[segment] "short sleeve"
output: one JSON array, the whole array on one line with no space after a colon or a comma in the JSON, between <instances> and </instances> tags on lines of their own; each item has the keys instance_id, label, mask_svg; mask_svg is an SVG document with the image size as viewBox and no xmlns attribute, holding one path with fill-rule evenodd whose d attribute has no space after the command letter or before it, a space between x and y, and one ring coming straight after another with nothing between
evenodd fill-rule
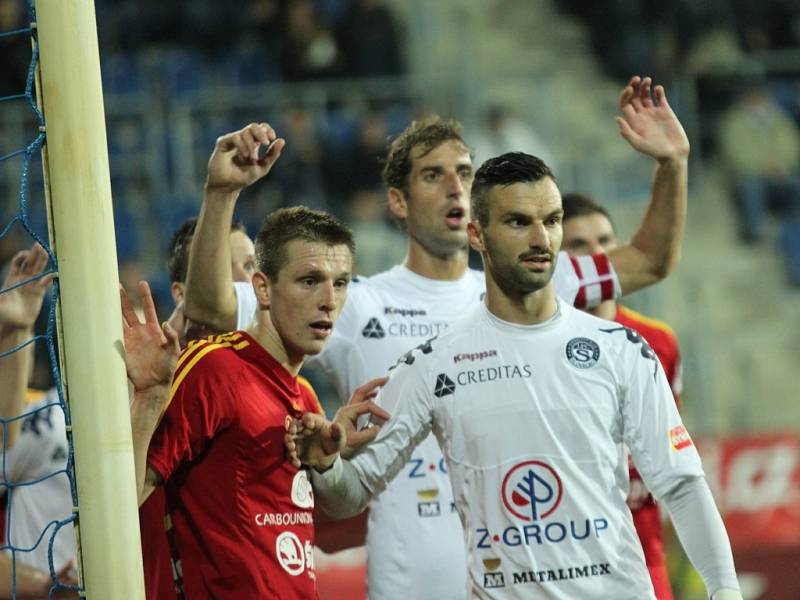
<instances>
[{"instance_id":1,"label":"short sleeve","mask_svg":"<svg viewBox=\"0 0 800 600\"><path fill-rule=\"evenodd\" d=\"M237 299L237 321L236 330L243 330L247 328L253 320L258 306L257 300L251 282L234 282L234 288Z\"/></svg>"},{"instance_id":2,"label":"short sleeve","mask_svg":"<svg viewBox=\"0 0 800 600\"><path fill-rule=\"evenodd\" d=\"M629 370L622 392L623 439L630 449L639 473L657 500L684 478L704 475L699 455L689 434L681 419L663 369L652 350L642 339L641 344L633 344L625 350L623 366Z\"/></svg>"},{"instance_id":3,"label":"short sleeve","mask_svg":"<svg viewBox=\"0 0 800 600\"><path fill-rule=\"evenodd\" d=\"M225 350L210 344L191 347L186 350L176 372L169 405L151 441L148 452L148 463L165 481L183 464L191 461L203 452L209 442L222 430L229 426L235 417L237 383L242 375L233 361L225 360ZM191 364L204 350L207 354L199 357L195 364Z\"/></svg>"}]
</instances>

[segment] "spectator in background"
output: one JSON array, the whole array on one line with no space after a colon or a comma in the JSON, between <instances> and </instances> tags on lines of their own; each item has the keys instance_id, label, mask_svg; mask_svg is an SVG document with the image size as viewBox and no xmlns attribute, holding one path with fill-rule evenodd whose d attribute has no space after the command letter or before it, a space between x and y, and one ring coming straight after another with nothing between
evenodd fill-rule
<instances>
[{"instance_id":1,"label":"spectator in background","mask_svg":"<svg viewBox=\"0 0 800 600\"><path fill-rule=\"evenodd\" d=\"M353 77L372 77L401 75L404 71L400 53L400 35L392 14L382 0L352 0L348 9L344 15L337 33L345 65L345 75Z\"/></svg>"},{"instance_id":2,"label":"spectator in background","mask_svg":"<svg viewBox=\"0 0 800 600\"><path fill-rule=\"evenodd\" d=\"M800 226L798 222L800 211L800 128L773 100L763 82L752 82L746 85L732 107L721 118L719 132L720 151L730 184L740 238L746 243L755 243L764 239L768 212L775 211L781 218L781 237L789 264L791 282L800 286Z\"/></svg>"},{"instance_id":3,"label":"spectator in background","mask_svg":"<svg viewBox=\"0 0 800 600\"><path fill-rule=\"evenodd\" d=\"M385 214L385 202L381 188L360 190L353 195L349 208L349 221L358 251L355 261L354 271L364 276L371 276L402 262L407 250L407 241L398 228L388 223Z\"/></svg>"},{"instance_id":4,"label":"spectator in background","mask_svg":"<svg viewBox=\"0 0 800 600\"><path fill-rule=\"evenodd\" d=\"M292 204L301 204L314 209L327 210L328 204L322 180L321 147L313 117L309 112L302 108L288 108L283 115L282 121L283 127L292 140L292 144L286 147L282 153L281 170L274 174L286 206L290 198Z\"/></svg>"},{"instance_id":5,"label":"spectator in background","mask_svg":"<svg viewBox=\"0 0 800 600\"><path fill-rule=\"evenodd\" d=\"M31 49L29 36L25 34L13 35L15 36L0 37L0 54L3 58L3 67L0 71L0 96L13 95L23 93L25 86L28 69L31 59ZM6 32L27 27L25 3L21 0L0 0L0 32Z\"/></svg>"},{"instance_id":6,"label":"spectator in background","mask_svg":"<svg viewBox=\"0 0 800 600\"><path fill-rule=\"evenodd\" d=\"M329 175L329 180L337 179L346 195L357 194L360 190L380 188L382 184L381 173L379 161L385 152L385 147L389 134L386 119L379 112L371 111L363 116L358 124L358 129L354 147L346 156L340 158L338 171Z\"/></svg>"},{"instance_id":7,"label":"spectator in background","mask_svg":"<svg viewBox=\"0 0 800 600\"><path fill-rule=\"evenodd\" d=\"M325 78L337 75L341 70L342 56L336 40L330 28L320 19L315 6L311 0L294 0L286 5L286 16L281 47L281 64L284 80L291 81Z\"/></svg>"},{"instance_id":8,"label":"spectator in background","mask_svg":"<svg viewBox=\"0 0 800 600\"><path fill-rule=\"evenodd\" d=\"M474 138L474 164L480 164L489 158L513 151L522 151L541 158L556 171L557 165L554 159L553 152L529 125L512 114L508 108L499 105L495 105L490 107L485 111L480 131Z\"/></svg>"}]
</instances>

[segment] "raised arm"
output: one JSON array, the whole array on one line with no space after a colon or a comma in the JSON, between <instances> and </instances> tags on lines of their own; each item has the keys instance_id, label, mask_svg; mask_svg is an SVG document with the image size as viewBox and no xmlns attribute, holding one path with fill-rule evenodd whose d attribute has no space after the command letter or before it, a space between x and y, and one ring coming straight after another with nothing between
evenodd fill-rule
<instances>
[{"instance_id":1,"label":"raised arm","mask_svg":"<svg viewBox=\"0 0 800 600\"><path fill-rule=\"evenodd\" d=\"M184 309L186 318L219 331L229 331L237 326L237 303L233 287L229 241L231 224L235 205L241 190L265 176L278 158L285 143L267 123L249 125L241 130L224 135L218 139L209 161L202 206L190 249ZM269 148L262 156L258 155L263 146Z\"/></svg>"},{"instance_id":2,"label":"raised arm","mask_svg":"<svg viewBox=\"0 0 800 600\"><path fill-rule=\"evenodd\" d=\"M133 308L124 289L120 289L123 323L126 370L134 390L134 397L131 407L131 418L138 501L140 506L160 482L158 474L147 465L147 455L150 442L169 397L170 387L180 351L177 333L166 323L159 325L149 285L143 281L138 286L145 318L143 324Z\"/></svg>"},{"instance_id":3,"label":"raised arm","mask_svg":"<svg viewBox=\"0 0 800 600\"><path fill-rule=\"evenodd\" d=\"M630 243L609 252L609 258L619 279L624 295L656 283L667 276L679 262L685 225L688 188L688 167L689 141L680 123L669 104L662 86L655 86L651 93L651 78L633 77L620 94L620 109L623 115L617 119L621 135L638 151L655 159L657 164L652 186L651 199L644 217Z\"/></svg>"},{"instance_id":4,"label":"raised arm","mask_svg":"<svg viewBox=\"0 0 800 600\"><path fill-rule=\"evenodd\" d=\"M44 294L50 281L50 277L43 277L37 280L0 294L0 352L6 352L31 339L34 335L33 327L42 305ZM29 345L0 359L0 418L7 420L21 415L24 409L28 382L33 360L34 344ZM11 261L8 274L2 285L2 289L7 289L43 272L47 266L48 256L45 250L37 243L31 249L17 253ZM8 438L3 446L6 450L14 444L19 434L21 423L20 419L7 423ZM0 441L3 441L3 432L0 428Z\"/></svg>"}]
</instances>

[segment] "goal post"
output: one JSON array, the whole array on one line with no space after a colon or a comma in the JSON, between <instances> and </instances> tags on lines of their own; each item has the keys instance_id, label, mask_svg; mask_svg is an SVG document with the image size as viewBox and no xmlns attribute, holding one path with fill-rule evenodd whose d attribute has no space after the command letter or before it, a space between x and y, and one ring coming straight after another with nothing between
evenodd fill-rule
<instances>
[{"instance_id":1,"label":"goal post","mask_svg":"<svg viewBox=\"0 0 800 600\"><path fill-rule=\"evenodd\" d=\"M82 581L88 599L144 599L141 549L127 385L124 363L115 237L94 2L90 0L35 0L39 50L42 109L46 124L45 166L51 214L51 239L57 261L60 289L59 334L63 360L62 377L69 398L79 510L78 517Z\"/></svg>"}]
</instances>

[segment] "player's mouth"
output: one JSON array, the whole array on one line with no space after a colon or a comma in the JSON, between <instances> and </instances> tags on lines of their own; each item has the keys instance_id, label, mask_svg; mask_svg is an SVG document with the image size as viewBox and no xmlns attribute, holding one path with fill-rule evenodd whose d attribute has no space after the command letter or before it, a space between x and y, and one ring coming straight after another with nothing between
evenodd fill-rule
<instances>
[{"instance_id":1,"label":"player's mouth","mask_svg":"<svg viewBox=\"0 0 800 600\"><path fill-rule=\"evenodd\" d=\"M329 320L317 320L319 321L312 322L309 326L315 335L318 339L322 339L326 338L331 335L333 327L333 322Z\"/></svg>"},{"instance_id":2,"label":"player's mouth","mask_svg":"<svg viewBox=\"0 0 800 600\"><path fill-rule=\"evenodd\" d=\"M550 254L535 254L533 255L528 255L521 258L521 263L530 270L541 271L545 271L549 269L552 262L552 258Z\"/></svg>"},{"instance_id":3,"label":"player's mouth","mask_svg":"<svg viewBox=\"0 0 800 600\"><path fill-rule=\"evenodd\" d=\"M452 229L457 229L461 228L465 220L466 216L466 212L464 208L460 207L453 207L447 212L445 216L445 220L448 226Z\"/></svg>"}]
</instances>

